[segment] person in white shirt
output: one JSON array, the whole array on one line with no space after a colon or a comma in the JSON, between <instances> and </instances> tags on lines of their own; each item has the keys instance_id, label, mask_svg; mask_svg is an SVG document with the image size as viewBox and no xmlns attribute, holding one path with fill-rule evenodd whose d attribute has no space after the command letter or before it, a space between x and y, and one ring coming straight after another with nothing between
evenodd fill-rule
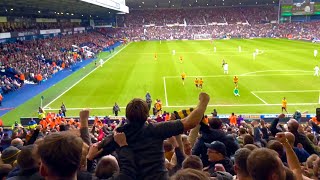
<instances>
[{"instance_id":1,"label":"person in white shirt","mask_svg":"<svg viewBox=\"0 0 320 180\"><path fill-rule=\"evenodd\" d=\"M226 62L223 67L224 69L224 74L228 74L228 64Z\"/></svg>"},{"instance_id":2,"label":"person in white shirt","mask_svg":"<svg viewBox=\"0 0 320 180\"><path fill-rule=\"evenodd\" d=\"M314 57L317 57L318 51L316 50L314 50Z\"/></svg>"},{"instance_id":3,"label":"person in white shirt","mask_svg":"<svg viewBox=\"0 0 320 180\"><path fill-rule=\"evenodd\" d=\"M100 67L104 66L103 65L103 61L104 63L103 59L100 59Z\"/></svg>"},{"instance_id":4,"label":"person in white shirt","mask_svg":"<svg viewBox=\"0 0 320 180\"><path fill-rule=\"evenodd\" d=\"M319 68L317 64L314 69L315 73L314 71L314 76L319 76Z\"/></svg>"},{"instance_id":5,"label":"person in white shirt","mask_svg":"<svg viewBox=\"0 0 320 180\"><path fill-rule=\"evenodd\" d=\"M214 51L216 54L216 50L217 50L215 46L214 47Z\"/></svg>"},{"instance_id":6,"label":"person in white shirt","mask_svg":"<svg viewBox=\"0 0 320 180\"><path fill-rule=\"evenodd\" d=\"M172 52L172 55L175 55L176 53L176 51L174 49Z\"/></svg>"}]
</instances>

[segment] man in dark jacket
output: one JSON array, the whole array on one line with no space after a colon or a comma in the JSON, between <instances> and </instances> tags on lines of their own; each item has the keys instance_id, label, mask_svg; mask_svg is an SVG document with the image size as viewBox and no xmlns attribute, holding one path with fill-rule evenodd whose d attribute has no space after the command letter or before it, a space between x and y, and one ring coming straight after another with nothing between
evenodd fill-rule
<instances>
[{"instance_id":1,"label":"man in dark jacket","mask_svg":"<svg viewBox=\"0 0 320 180\"><path fill-rule=\"evenodd\" d=\"M298 132L299 124L296 120L292 119L290 120L289 120L287 124L288 124L288 128L289 132L290 132L295 136L295 140L294 144L296 147L298 143L302 144L303 148L310 154L315 154L319 155L319 153L312 145L312 143L307 136Z\"/></svg>"},{"instance_id":2,"label":"man in dark jacket","mask_svg":"<svg viewBox=\"0 0 320 180\"><path fill-rule=\"evenodd\" d=\"M39 163L40 161L35 154L36 152L36 145L27 145L29 146L24 146L21 151L17 157L18 171L17 176L15 176L8 179L13 180L29 180L38 179L38 180L45 179L39 175Z\"/></svg>"},{"instance_id":3,"label":"man in dark jacket","mask_svg":"<svg viewBox=\"0 0 320 180\"><path fill-rule=\"evenodd\" d=\"M301 113L298 109L293 115L294 120L295 118L299 123L301 118Z\"/></svg>"},{"instance_id":4,"label":"man in dark jacket","mask_svg":"<svg viewBox=\"0 0 320 180\"><path fill-rule=\"evenodd\" d=\"M115 105L113 107L113 112L115 116L118 116L118 112L120 111L120 108L117 104L116 102Z\"/></svg>"},{"instance_id":5,"label":"man in dark jacket","mask_svg":"<svg viewBox=\"0 0 320 180\"><path fill-rule=\"evenodd\" d=\"M161 180L168 179L168 173L165 167L165 163L163 147L163 141L167 138L178 135L195 127L199 124L203 117L203 115L209 102L210 98L206 93L200 93L198 106L185 119L180 120L169 121L158 123L145 124L149 116L149 110L146 101L139 99L134 99L127 104L126 111L126 116L128 120L128 123L122 127L117 128L117 132L124 132L127 138L128 146L134 153L135 163L137 167L137 179L152 180ZM98 147L103 148L103 154L109 154L119 147L115 142L111 136L107 136Z\"/></svg>"},{"instance_id":6,"label":"man in dark jacket","mask_svg":"<svg viewBox=\"0 0 320 180\"><path fill-rule=\"evenodd\" d=\"M227 157L229 157L233 155L238 148L239 150L239 146L236 142L236 141L232 135L228 135L221 129L222 127L222 122L221 120L217 118L212 118L214 119L209 119L209 126L201 122L201 124L200 131L202 135L201 136L196 142L192 150L192 154L195 155L200 156L201 159L205 167L209 165L207 152L207 148L204 143L210 143L214 141L219 141L223 143L228 148L226 152Z\"/></svg>"},{"instance_id":7,"label":"man in dark jacket","mask_svg":"<svg viewBox=\"0 0 320 180\"><path fill-rule=\"evenodd\" d=\"M206 143L205 142L205 146L209 149L207 151L209 163L208 171L211 175L215 173L216 171L216 166L220 165L219 164L223 165L223 166L226 171L227 172L233 175L235 175L235 174L232 162L227 156L226 146L223 143L218 141L215 141L210 144Z\"/></svg>"}]
</instances>

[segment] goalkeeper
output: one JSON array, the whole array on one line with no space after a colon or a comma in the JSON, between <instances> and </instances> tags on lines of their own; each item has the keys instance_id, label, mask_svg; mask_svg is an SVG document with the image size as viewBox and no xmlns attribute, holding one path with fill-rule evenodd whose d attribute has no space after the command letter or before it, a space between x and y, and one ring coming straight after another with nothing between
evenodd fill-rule
<instances>
[{"instance_id":1,"label":"goalkeeper","mask_svg":"<svg viewBox=\"0 0 320 180\"><path fill-rule=\"evenodd\" d=\"M240 96L239 91L239 90L236 86L233 92L235 96Z\"/></svg>"}]
</instances>

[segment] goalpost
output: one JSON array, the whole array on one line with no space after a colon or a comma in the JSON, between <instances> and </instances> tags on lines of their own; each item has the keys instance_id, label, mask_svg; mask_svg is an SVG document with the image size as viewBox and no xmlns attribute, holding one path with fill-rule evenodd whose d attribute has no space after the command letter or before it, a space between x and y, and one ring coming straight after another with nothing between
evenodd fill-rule
<instances>
[{"instance_id":1,"label":"goalpost","mask_svg":"<svg viewBox=\"0 0 320 180\"><path fill-rule=\"evenodd\" d=\"M211 40L212 39L212 35L210 34L194 34L193 38L195 39L193 40Z\"/></svg>"}]
</instances>

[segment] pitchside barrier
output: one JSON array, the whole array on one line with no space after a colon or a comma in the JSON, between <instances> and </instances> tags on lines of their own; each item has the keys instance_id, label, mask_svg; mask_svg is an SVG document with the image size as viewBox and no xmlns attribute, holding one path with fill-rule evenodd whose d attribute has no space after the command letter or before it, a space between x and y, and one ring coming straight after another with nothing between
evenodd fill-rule
<instances>
[{"instance_id":1,"label":"pitchside barrier","mask_svg":"<svg viewBox=\"0 0 320 180\"><path fill-rule=\"evenodd\" d=\"M244 119L246 122L250 122L253 120L258 120L263 119L265 122L270 123L279 115L277 114L243 114L245 115L241 115ZM34 120L38 123L39 123L39 121L38 117L21 117L20 120L21 125L26 126L27 126L29 121ZM109 122L118 121L126 117L122 116L109 116L106 118L106 116L98 116L100 119L108 119ZM302 114L302 116L300 120L300 123L305 123L309 121L312 117L317 116L314 114ZM219 118L225 123L229 123L229 119L230 115L219 115L218 118ZM292 118L292 115L286 115L286 117L280 120L281 123L285 123L290 119ZM89 125L93 125L95 117L90 117L89 120ZM67 121L71 119L79 119L79 117L70 117L66 118ZM209 118L213 116L212 115L208 115ZM151 118L156 118L156 116L152 116Z\"/></svg>"}]
</instances>

